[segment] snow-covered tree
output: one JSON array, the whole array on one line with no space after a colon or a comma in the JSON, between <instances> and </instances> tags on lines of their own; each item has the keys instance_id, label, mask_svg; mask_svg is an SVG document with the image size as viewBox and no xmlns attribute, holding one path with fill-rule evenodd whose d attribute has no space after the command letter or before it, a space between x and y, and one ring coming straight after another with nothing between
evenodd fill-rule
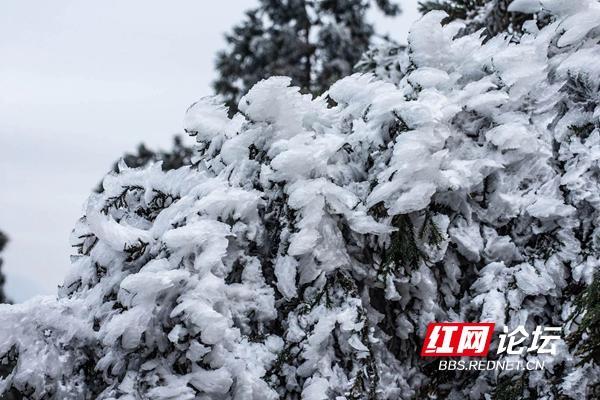
<instances>
[{"instance_id":1,"label":"snow-covered tree","mask_svg":"<svg viewBox=\"0 0 600 400\"><path fill-rule=\"evenodd\" d=\"M258 6L246 13L246 19L225 36L229 47L218 54L216 66L219 76L214 85L215 91L223 96L231 110L235 111L240 97L260 80L270 76L283 75L291 77L293 85L300 87L303 93L321 94L335 81L352 73L353 66L367 49L374 31L373 26L366 19L366 12L373 4L386 15L397 15L400 10L397 4L390 0L260 0Z\"/></svg>"},{"instance_id":2,"label":"snow-covered tree","mask_svg":"<svg viewBox=\"0 0 600 400\"><path fill-rule=\"evenodd\" d=\"M321 98L301 94L289 78L277 77L259 82L239 101L240 112L232 118L216 98L203 99L188 109L184 127L199 143L192 165L165 171L157 164L142 168L121 167L103 180L103 192L92 194L71 239L78 252L57 299L39 298L20 305L0 306L0 355L11 371L0 383L0 390L12 388L33 399L387 399L468 398L597 399L600 376L594 333L598 332L597 282L600 249L599 100L600 4L595 1L517 0L509 7L516 12L535 13L543 6L553 20L541 29L529 22L517 44L507 34L485 39L478 33L458 35L464 25L454 22L443 24L446 13L431 11L412 27L407 51L397 54L399 69L389 75L353 75L334 84ZM494 321L498 330L507 327L564 326L556 355L523 353L523 361L545 361L545 369L534 371L441 371L418 356L425 329L431 321Z\"/></svg>"}]
</instances>

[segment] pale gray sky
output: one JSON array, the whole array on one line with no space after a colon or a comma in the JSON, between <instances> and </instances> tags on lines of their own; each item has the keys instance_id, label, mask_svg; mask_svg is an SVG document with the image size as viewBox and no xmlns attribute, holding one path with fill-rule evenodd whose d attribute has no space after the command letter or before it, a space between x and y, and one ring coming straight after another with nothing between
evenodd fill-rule
<instances>
[{"instance_id":1,"label":"pale gray sky","mask_svg":"<svg viewBox=\"0 0 600 400\"><path fill-rule=\"evenodd\" d=\"M101 1L63 0L1 0L0 7L0 227L11 239L4 255L8 294L18 302L37 294L53 294L69 266L69 234L76 220L82 215L82 203L116 158L143 142L152 147L169 147L173 133L180 132L183 113L189 104L211 92L210 84L215 76L213 65L216 51L224 47L223 33L243 18L243 11L255 5L255 0L204 1L200 0L105 0ZM404 42L410 24L417 18L417 0L402 0L404 14L395 20L373 15L378 30Z\"/></svg>"}]
</instances>

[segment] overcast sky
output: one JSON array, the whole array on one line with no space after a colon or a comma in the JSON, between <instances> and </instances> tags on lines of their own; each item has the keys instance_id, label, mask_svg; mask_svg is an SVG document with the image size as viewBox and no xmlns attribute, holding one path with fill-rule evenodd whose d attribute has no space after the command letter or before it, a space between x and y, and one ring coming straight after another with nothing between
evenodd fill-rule
<instances>
[{"instance_id":1,"label":"overcast sky","mask_svg":"<svg viewBox=\"0 0 600 400\"><path fill-rule=\"evenodd\" d=\"M173 134L180 132L183 113L189 104L211 92L210 84L215 76L213 65L216 51L224 47L223 33L243 17L243 12L255 4L255 0L202 1L198 0L157 1L143 0L74 1L60 0L1 0L0 8L0 229L9 235L10 242L5 252L3 269L7 277L6 291L14 300L21 301L37 294L53 294L69 266L69 234L75 222L82 214L82 205L91 190L120 155L145 141L150 147L168 148ZM417 17L416 0L402 0L404 14L395 20L372 14L378 30L404 42L410 23Z\"/></svg>"}]
</instances>

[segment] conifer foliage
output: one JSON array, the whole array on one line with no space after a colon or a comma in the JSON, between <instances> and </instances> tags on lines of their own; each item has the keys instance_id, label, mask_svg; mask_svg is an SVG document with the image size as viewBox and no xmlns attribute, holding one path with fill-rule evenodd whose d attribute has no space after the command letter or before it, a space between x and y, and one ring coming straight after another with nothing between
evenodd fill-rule
<instances>
[{"instance_id":1,"label":"conifer foliage","mask_svg":"<svg viewBox=\"0 0 600 400\"><path fill-rule=\"evenodd\" d=\"M464 24L441 24L448 14L432 10L412 27L407 51L396 54L399 70L389 75L357 74L338 81L323 96L315 99L291 85L291 78L275 77L259 82L239 102L240 112L231 117L217 98L205 98L190 107L186 115L185 130L198 141L193 165L165 171L158 164L132 169L123 163L103 180L103 191L92 195L71 239L78 252L57 298L38 298L19 305L0 307L0 356L11 372L0 381L0 391L13 389L32 399L347 399L591 399L598 398L597 308L600 223L599 116L600 5L597 1L515 0L509 9L534 14L541 5L553 17L541 30L531 21L516 44L508 34L485 39L478 33L459 35ZM563 327L556 356L524 352L523 361L545 361L545 369L524 374L520 371L441 372L417 355L428 323L434 321L493 321L498 330L524 325L530 333L536 325Z\"/></svg>"},{"instance_id":2,"label":"conifer foliage","mask_svg":"<svg viewBox=\"0 0 600 400\"><path fill-rule=\"evenodd\" d=\"M154 163L161 162L161 166L165 170L177 169L185 165L190 165L193 154L193 148L185 143L180 135L175 135L173 138L172 148L166 151L162 150L156 150L149 148L143 143L139 144L135 153L125 153L121 158L129 167L136 168L144 167ZM112 165L112 172L119 172L118 164L119 160ZM96 191L103 191L101 183L96 189Z\"/></svg>"},{"instance_id":3,"label":"conifer foliage","mask_svg":"<svg viewBox=\"0 0 600 400\"><path fill-rule=\"evenodd\" d=\"M1 268L3 264L3 260L0 256L0 303L4 303L7 302L7 299L4 292L3 287L5 282L5 278ZM0 253L3 251L8 241L8 239L6 235L1 231L0 232Z\"/></svg>"},{"instance_id":4,"label":"conifer foliage","mask_svg":"<svg viewBox=\"0 0 600 400\"><path fill-rule=\"evenodd\" d=\"M193 153L193 149L185 144L181 136L177 135L173 137L172 147L168 151L154 150L150 149L143 144L139 145L135 153L126 153L122 158L125 163L131 167L143 167L156 162L162 162L162 168L166 170L175 169L190 164ZM118 162L113 165L113 171L118 173Z\"/></svg>"},{"instance_id":5,"label":"conifer foliage","mask_svg":"<svg viewBox=\"0 0 600 400\"><path fill-rule=\"evenodd\" d=\"M333 83L343 77L351 74L353 67L367 49L374 31L373 27L366 19L366 13L373 3L386 15L396 15L401 11L397 4L389 0L260 0L258 6L246 13L246 19L225 36L229 47L218 55L216 64L219 77L214 84L216 92L222 95L231 109L236 110L239 99L257 82L271 76L284 75L292 78L292 84L299 87L303 93L321 94Z\"/></svg>"},{"instance_id":6,"label":"conifer foliage","mask_svg":"<svg viewBox=\"0 0 600 400\"><path fill-rule=\"evenodd\" d=\"M426 0L419 2L419 11L424 14L430 11L437 10L443 11L448 14L444 21L447 22L457 20L465 22L465 33L471 33L483 29L484 33L489 37L494 36L500 33L508 33L519 37L523 31L523 24L532 18L531 14L516 11L508 9L513 0ZM533 15L540 27L549 21L549 14L539 7L540 2L535 0L530 3L539 5Z\"/></svg>"}]
</instances>

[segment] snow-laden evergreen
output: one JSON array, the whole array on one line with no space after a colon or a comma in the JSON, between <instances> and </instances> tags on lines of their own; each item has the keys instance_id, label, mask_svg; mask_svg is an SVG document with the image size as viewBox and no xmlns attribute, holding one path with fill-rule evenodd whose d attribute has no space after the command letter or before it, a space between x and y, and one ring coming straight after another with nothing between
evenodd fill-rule
<instances>
[{"instance_id":1,"label":"snow-laden evergreen","mask_svg":"<svg viewBox=\"0 0 600 400\"><path fill-rule=\"evenodd\" d=\"M431 11L412 27L407 51L397 55L395 72L352 76L337 82L320 99L300 94L287 77L274 77L259 83L239 102L240 112L230 119L217 99L203 99L188 109L184 127L199 142L194 165L163 172L159 163L139 170L120 165L120 172L106 176L102 193L92 194L71 239L79 251L57 299L39 298L20 305L0 306L0 354L13 371L0 382L0 389L13 388L34 399L293 399L314 400L337 399L512 398L569 399L595 398L600 375L597 357L587 357L581 341L567 342L566 336L576 331L582 314L573 319L578 293L592 282L599 263L600 213L599 157L600 6L596 1L516 0L510 9L534 13L541 5L555 20L540 30L530 22L518 44L501 35L485 41L477 33L457 37L461 23L440 24L446 14ZM565 326L557 356L524 354L523 361L545 360L546 370L528 372L442 372L418 355L427 324L433 321L494 321L498 330L524 325L530 333L536 325Z\"/></svg>"}]
</instances>

